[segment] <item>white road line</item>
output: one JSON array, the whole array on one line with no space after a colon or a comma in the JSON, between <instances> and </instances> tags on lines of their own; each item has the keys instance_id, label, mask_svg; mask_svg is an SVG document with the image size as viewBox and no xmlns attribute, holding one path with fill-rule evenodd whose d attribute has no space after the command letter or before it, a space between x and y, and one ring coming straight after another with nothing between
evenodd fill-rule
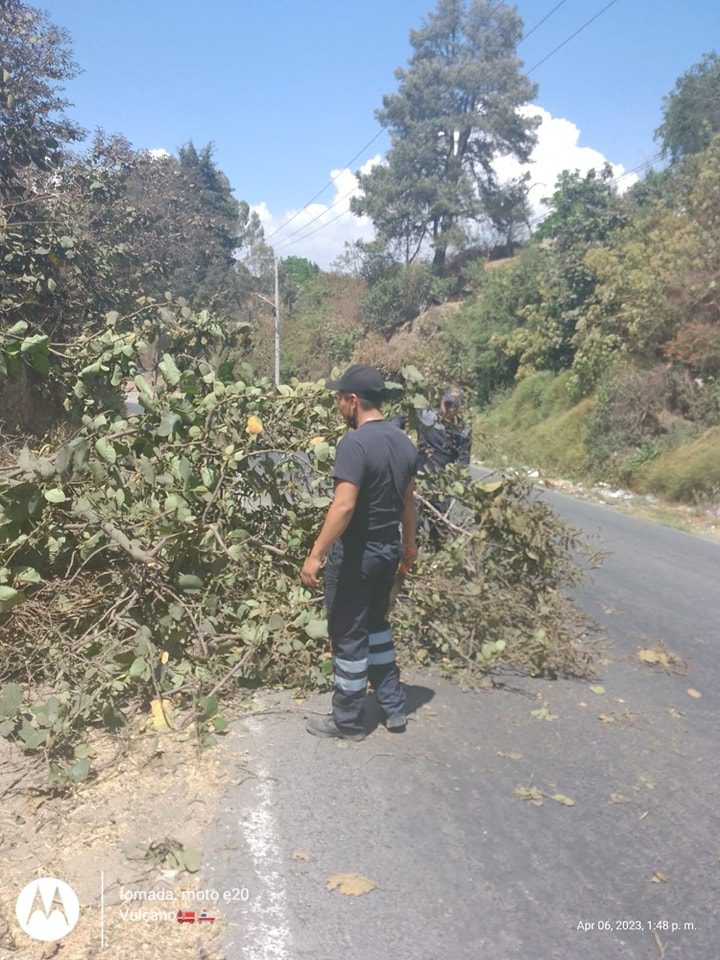
<instances>
[{"instance_id":1,"label":"white road line","mask_svg":"<svg viewBox=\"0 0 720 960\"><path fill-rule=\"evenodd\" d=\"M292 960L290 927L287 918L287 893L283 876L283 866L274 815L275 798L274 793L274 781L270 779L268 771L261 763L255 766L259 777L254 794L254 803L238 823L254 862L256 881L260 886L259 891L250 889L249 914L242 936L244 960ZM248 719L247 725L256 736L261 736L262 722Z\"/></svg>"}]
</instances>

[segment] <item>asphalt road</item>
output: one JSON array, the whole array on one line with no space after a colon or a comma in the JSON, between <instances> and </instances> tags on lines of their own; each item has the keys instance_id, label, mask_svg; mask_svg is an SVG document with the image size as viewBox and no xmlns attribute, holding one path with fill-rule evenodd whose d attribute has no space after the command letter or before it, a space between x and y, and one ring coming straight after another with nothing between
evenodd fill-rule
<instances>
[{"instance_id":1,"label":"asphalt road","mask_svg":"<svg viewBox=\"0 0 720 960\"><path fill-rule=\"evenodd\" d=\"M720 621L720 546L563 496L547 493L554 508L613 552L577 598L608 630L610 653L595 682L605 690L594 694L587 683L506 677L502 688L482 693L464 692L426 669L404 671L412 718L405 735L389 734L380 726L361 744L318 740L305 734L302 721L310 711L327 712L327 695L298 704L289 695L265 692L256 699L260 716L231 725L238 764L204 851L203 881L208 888L246 891L218 910L226 960L577 960L709 960L719 955L720 833L718 829L718 625ZM660 673L632 659L638 649L658 639L689 662L688 676ZM324 889L328 877L353 872L369 878L377 888L365 896L347 896ZM514 795L517 786L538 787L545 795L539 807ZM539 720L530 713L544 703L557 720ZM557 792L575 801L572 807L549 798Z\"/></svg>"}]
</instances>

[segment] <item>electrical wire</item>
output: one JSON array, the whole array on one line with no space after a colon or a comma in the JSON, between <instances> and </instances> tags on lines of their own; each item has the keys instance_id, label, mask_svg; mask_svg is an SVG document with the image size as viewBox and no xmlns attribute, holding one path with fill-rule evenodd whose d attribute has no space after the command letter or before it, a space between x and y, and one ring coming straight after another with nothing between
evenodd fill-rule
<instances>
[{"instance_id":1,"label":"electrical wire","mask_svg":"<svg viewBox=\"0 0 720 960\"><path fill-rule=\"evenodd\" d=\"M533 65L530 69L526 71L526 75L530 74L549 59L601 16L607 10L617 2L617 0L610 0L610 2L582 25L572 34L538 62Z\"/></svg>"},{"instance_id":2,"label":"electrical wire","mask_svg":"<svg viewBox=\"0 0 720 960\"><path fill-rule=\"evenodd\" d=\"M278 241L278 249L287 246L291 246L313 235L334 222L344 215L344 211L340 214L308 233L289 243L287 242L323 216L354 192L354 188L288 236ZM611 0L607 4L583 24L561 43L530 68L525 74L528 75L548 60L575 38L618 1ZM339 173L315 195L309 202L269 235L268 240L303 212L320 194L337 180L340 175ZM552 15L567 0L563 0L549 11L520 41L524 40ZM348 167L379 137L383 130L382 128L349 162L344 169ZM492 5L492 9L500 5L504 0L500 0Z\"/></svg>"},{"instance_id":3,"label":"electrical wire","mask_svg":"<svg viewBox=\"0 0 720 960\"><path fill-rule=\"evenodd\" d=\"M290 242L287 246L291 246L297 243L302 242L321 230L335 222L345 215L347 211L342 211L330 220L322 224L304 236Z\"/></svg>"},{"instance_id":4,"label":"electrical wire","mask_svg":"<svg viewBox=\"0 0 720 960\"><path fill-rule=\"evenodd\" d=\"M539 21L528 31L524 33L518 45L526 40L530 36L556 12L568 0L560 0L560 2L554 7Z\"/></svg>"},{"instance_id":5,"label":"electrical wire","mask_svg":"<svg viewBox=\"0 0 720 960\"><path fill-rule=\"evenodd\" d=\"M663 156L661 151L653 157L632 169L624 172L611 180L608 184L610 186L614 185L623 179L648 167ZM552 210L549 210L526 222L529 229L541 222L551 215Z\"/></svg>"},{"instance_id":6,"label":"electrical wire","mask_svg":"<svg viewBox=\"0 0 720 960\"><path fill-rule=\"evenodd\" d=\"M327 189L336 181L344 170L350 168L351 164L363 154L380 136L384 132L384 128L381 128L355 155L342 169L342 170L318 191L306 204L293 214L290 218L280 225L266 238L266 242L293 221L323 193Z\"/></svg>"},{"instance_id":7,"label":"electrical wire","mask_svg":"<svg viewBox=\"0 0 720 960\"><path fill-rule=\"evenodd\" d=\"M350 168L351 164L361 156L380 136L384 132L384 128L381 128L355 155L342 169L341 171L326 184L305 204L300 208L290 217L273 230L265 239L266 243L268 241L292 222L318 198L327 189L336 181L344 170ZM286 240L295 235L298 231L295 232L277 242L281 245L284 244ZM491 7L491 10L503 3L505 0L496 0ZM311 220L300 228L302 230L315 220ZM341 198L327 209L332 209L340 200L345 198ZM544 19L551 15L553 9ZM537 24L533 29L541 24ZM323 215L319 213L318 217Z\"/></svg>"},{"instance_id":8,"label":"electrical wire","mask_svg":"<svg viewBox=\"0 0 720 960\"><path fill-rule=\"evenodd\" d=\"M346 193L336 199L333 203L287 236L279 240L277 243L278 248L284 246L286 242L299 233L305 230L306 228L326 214L340 203L352 195L356 189L355 185Z\"/></svg>"}]
</instances>

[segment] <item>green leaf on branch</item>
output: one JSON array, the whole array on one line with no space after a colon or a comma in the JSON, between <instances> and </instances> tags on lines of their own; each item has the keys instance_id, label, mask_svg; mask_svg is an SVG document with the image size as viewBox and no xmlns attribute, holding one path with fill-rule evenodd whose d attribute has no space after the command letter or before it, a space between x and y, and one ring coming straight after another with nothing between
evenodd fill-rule
<instances>
[{"instance_id":1,"label":"green leaf on branch","mask_svg":"<svg viewBox=\"0 0 720 960\"><path fill-rule=\"evenodd\" d=\"M175 413L164 413L161 419L161 422L156 432L159 437L170 437L172 434L177 424L181 421L181 417Z\"/></svg>"},{"instance_id":2,"label":"green leaf on branch","mask_svg":"<svg viewBox=\"0 0 720 960\"><path fill-rule=\"evenodd\" d=\"M95 442L95 449L102 458L112 465L116 464L117 454L115 447L105 438L101 438Z\"/></svg>"},{"instance_id":3,"label":"green leaf on branch","mask_svg":"<svg viewBox=\"0 0 720 960\"><path fill-rule=\"evenodd\" d=\"M21 352L24 353L28 352L33 353L44 350L46 351L49 344L49 337L46 335L37 334L24 340L21 345Z\"/></svg>"},{"instance_id":4,"label":"green leaf on branch","mask_svg":"<svg viewBox=\"0 0 720 960\"><path fill-rule=\"evenodd\" d=\"M130 677L139 677L144 674L147 667L147 663L144 657L137 657L133 662L128 672Z\"/></svg>"},{"instance_id":5,"label":"green leaf on branch","mask_svg":"<svg viewBox=\"0 0 720 960\"><path fill-rule=\"evenodd\" d=\"M201 719L208 720L216 714L219 706L217 699L213 697L200 697L198 703L201 713Z\"/></svg>"},{"instance_id":6,"label":"green leaf on branch","mask_svg":"<svg viewBox=\"0 0 720 960\"><path fill-rule=\"evenodd\" d=\"M178 578L178 585L183 592L191 593L201 591L204 585L203 580L198 576L193 574L180 574Z\"/></svg>"},{"instance_id":7,"label":"green leaf on branch","mask_svg":"<svg viewBox=\"0 0 720 960\"><path fill-rule=\"evenodd\" d=\"M18 735L28 749L33 750L37 749L45 743L49 732L48 730L38 730L24 719Z\"/></svg>"},{"instance_id":8,"label":"green leaf on branch","mask_svg":"<svg viewBox=\"0 0 720 960\"><path fill-rule=\"evenodd\" d=\"M87 778L90 770L90 760L87 758L78 759L69 772L70 779L75 783L79 783Z\"/></svg>"},{"instance_id":9,"label":"green leaf on branch","mask_svg":"<svg viewBox=\"0 0 720 960\"><path fill-rule=\"evenodd\" d=\"M14 717L17 713L22 703L22 690L18 684L14 683L9 683L4 685L0 691L0 717Z\"/></svg>"},{"instance_id":10,"label":"green leaf on branch","mask_svg":"<svg viewBox=\"0 0 720 960\"><path fill-rule=\"evenodd\" d=\"M49 490L45 490L44 495L45 499L51 503L61 503L66 502L67 498L64 492L61 488L56 488Z\"/></svg>"},{"instance_id":11,"label":"green leaf on branch","mask_svg":"<svg viewBox=\"0 0 720 960\"><path fill-rule=\"evenodd\" d=\"M490 493L494 493L498 491L503 485L503 481L495 481L491 482L477 482L475 485L485 492Z\"/></svg>"},{"instance_id":12,"label":"green leaf on branch","mask_svg":"<svg viewBox=\"0 0 720 960\"><path fill-rule=\"evenodd\" d=\"M16 336L21 336L27 331L28 327L28 322L21 320L16 323L11 327L7 330L6 335L15 337Z\"/></svg>"},{"instance_id":13,"label":"green leaf on branch","mask_svg":"<svg viewBox=\"0 0 720 960\"><path fill-rule=\"evenodd\" d=\"M324 639L328 637L328 628L326 620L312 619L304 628L306 633L311 639L316 640Z\"/></svg>"},{"instance_id":14,"label":"green leaf on branch","mask_svg":"<svg viewBox=\"0 0 720 960\"><path fill-rule=\"evenodd\" d=\"M0 611L5 612L22 603L25 599L25 595L23 591L19 591L5 585L0 585Z\"/></svg>"},{"instance_id":15,"label":"green leaf on branch","mask_svg":"<svg viewBox=\"0 0 720 960\"><path fill-rule=\"evenodd\" d=\"M158 365L160 371L167 384L172 387L176 386L180 379L180 372L177 367L174 359L171 355L166 353Z\"/></svg>"}]
</instances>

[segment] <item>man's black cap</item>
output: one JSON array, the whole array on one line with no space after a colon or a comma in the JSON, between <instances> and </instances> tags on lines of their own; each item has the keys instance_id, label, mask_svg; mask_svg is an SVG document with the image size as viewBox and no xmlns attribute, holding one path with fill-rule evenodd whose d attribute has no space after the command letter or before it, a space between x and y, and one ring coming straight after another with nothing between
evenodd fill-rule
<instances>
[{"instance_id":1,"label":"man's black cap","mask_svg":"<svg viewBox=\"0 0 720 960\"><path fill-rule=\"evenodd\" d=\"M340 391L350 394L354 393L359 397L371 400L376 400L380 399L385 390L385 383L383 377L375 368L362 364L354 364L346 370L340 379L326 381L325 387L330 390Z\"/></svg>"}]
</instances>

